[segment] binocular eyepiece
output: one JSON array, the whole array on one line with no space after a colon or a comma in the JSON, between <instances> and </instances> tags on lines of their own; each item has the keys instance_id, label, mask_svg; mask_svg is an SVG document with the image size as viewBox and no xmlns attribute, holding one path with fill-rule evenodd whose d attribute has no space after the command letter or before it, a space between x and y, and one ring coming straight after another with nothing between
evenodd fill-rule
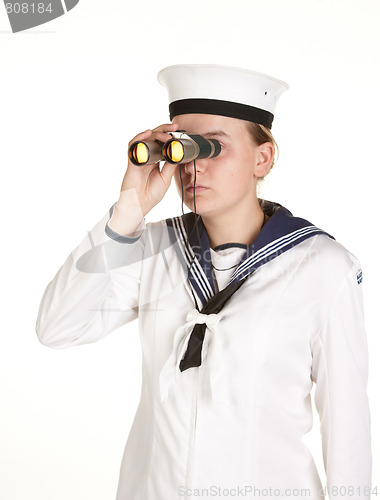
<instances>
[{"instance_id":1,"label":"binocular eyepiece","mask_svg":"<svg viewBox=\"0 0 380 500\"><path fill-rule=\"evenodd\" d=\"M213 139L209 140L198 134L188 134L184 131L177 131L169 134L173 137L164 143L157 141L137 141L131 144L129 148L129 158L132 163L139 166L156 163L160 161L165 160L173 164L186 163L196 159L213 158L219 155L221 151L221 145L217 140Z\"/></svg>"}]
</instances>

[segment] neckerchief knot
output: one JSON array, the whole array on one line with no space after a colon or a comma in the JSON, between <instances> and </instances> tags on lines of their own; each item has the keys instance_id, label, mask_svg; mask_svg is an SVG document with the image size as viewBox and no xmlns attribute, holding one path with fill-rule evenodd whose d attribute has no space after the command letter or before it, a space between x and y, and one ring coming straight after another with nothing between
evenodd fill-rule
<instances>
[{"instance_id":1,"label":"neckerchief knot","mask_svg":"<svg viewBox=\"0 0 380 500\"><path fill-rule=\"evenodd\" d=\"M192 309L188 314L186 320L188 323L195 324L206 324L207 328L214 332L216 326L219 322L221 318L216 313L206 314L202 313L195 309Z\"/></svg>"}]
</instances>

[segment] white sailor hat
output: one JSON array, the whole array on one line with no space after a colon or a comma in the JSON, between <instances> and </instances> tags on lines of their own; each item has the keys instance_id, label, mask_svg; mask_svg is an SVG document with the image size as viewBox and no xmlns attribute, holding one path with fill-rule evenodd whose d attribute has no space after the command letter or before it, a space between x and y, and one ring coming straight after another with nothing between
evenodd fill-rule
<instances>
[{"instance_id":1,"label":"white sailor hat","mask_svg":"<svg viewBox=\"0 0 380 500\"><path fill-rule=\"evenodd\" d=\"M227 66L210 64L186 64L169 66L158 72L158 82L168 89L170 119L177 115L195 113L213 114L237 118L261 124L271 129L276 104L280 95L288 89L289 85L285 82L264 74L249 70Z\"/></svg>"}]
</instances>

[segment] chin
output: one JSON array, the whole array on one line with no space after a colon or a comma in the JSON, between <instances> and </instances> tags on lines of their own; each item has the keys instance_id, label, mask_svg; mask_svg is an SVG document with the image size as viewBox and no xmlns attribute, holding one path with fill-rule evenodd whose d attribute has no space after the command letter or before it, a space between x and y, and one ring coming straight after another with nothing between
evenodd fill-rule
<instances>
[{"instance_id":1,"label":"chin","mask_svg":"<svg viewBox=\"0 0 380 500\"><path fill-rule=\"evenodd\" d=\"M212 216L217 214L217 210L214 203L212 203L212 200L208 199L201 194L199 196L195 196L196 212L198 215L205 216ZM183 203L191 212L195 212L194 207L194 199L192 195L189 196L185 191ZM180 199L182 199L181 196L180 194Z\"/></svg>"},{"instance_id":2,"label":"chin","mask_svg":"<svg viewBox=\"0 0 380 500\"><path fill-rule=\"evenodd\" d=\"M208 207L206 203L198 202L196 199L196 214L201 216L204 217L213 217L219 214L218 210L214 206L213 208L209 206ZM188 208L190 211L195 212L193 203L191 202L189 203L184 203Z\"/></svg>"},{"instance_id":3,"label":"chin","mask_svg":"<svg viewBox=\"0 0 380 500\"><path fill-rule=\"evenodd\" d=\"M194 205L193 200L184 200L183 202L186 207L191 211L194 212ZM202 215L202 214L204 210L202 210L202 203L199 203L198 200L195 200L196 206L196 212L197 214Z\"/></svg>"}]
</instances>

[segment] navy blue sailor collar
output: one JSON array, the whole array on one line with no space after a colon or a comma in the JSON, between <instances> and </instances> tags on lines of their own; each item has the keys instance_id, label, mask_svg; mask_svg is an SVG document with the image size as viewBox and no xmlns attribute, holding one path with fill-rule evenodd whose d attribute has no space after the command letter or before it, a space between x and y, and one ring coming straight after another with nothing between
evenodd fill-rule
<instances>
[{"instance_id":1,"label":"navy blue sailor collar","mask_svg":"<svg viewBox=\"0 0 380 500\"><path fill-rule=\"evenodd\" d=\"M335 238L305 219L294 217L290 211L278 203L258 199L265 214L270 216L258 235L255 239L247 248L241 259L237 268L231 277L227 285L240 281L263 265L312 236L319 234L325 235L335 240ZM170 237L175 244L177 253L186 272L192 288L203 306L216 293L212 273L210 244L208 236L200 215L191 212L181 216L166 219L167 226L174 229L170 232Z\"/></svg>"}]
</instances>

